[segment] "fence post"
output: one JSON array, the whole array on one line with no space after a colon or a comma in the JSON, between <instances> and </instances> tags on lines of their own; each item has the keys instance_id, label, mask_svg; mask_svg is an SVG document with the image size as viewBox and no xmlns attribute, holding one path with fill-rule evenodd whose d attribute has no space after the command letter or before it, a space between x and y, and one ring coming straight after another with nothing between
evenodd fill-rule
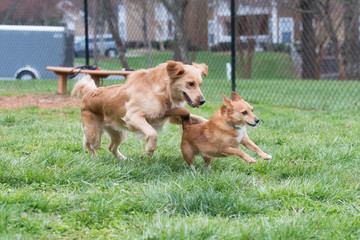
<instances>
[{"instance_id":1,"label":"fence post","mask_svg":"<svg viewBox=\"0 0 360 240\"><path fill-rule=\"evenodd\" d=\"M235 60L236 56L235 47L235 0L231 0L231 73L232 87L232 91L235 91L236 87L235 82Z\"/></svg>"},{"instance_id":2,"label":"fence post","mask_svg":"<svg viewBox=\"0 0 360 240\"><path fill-rule=\"evenodd\" d=\"M86 67L90 66L89 65L89 54L88 37L88 11L87 0L84 0L84 17L85 33L85 47Z\"/></svg>"}]
</instances>

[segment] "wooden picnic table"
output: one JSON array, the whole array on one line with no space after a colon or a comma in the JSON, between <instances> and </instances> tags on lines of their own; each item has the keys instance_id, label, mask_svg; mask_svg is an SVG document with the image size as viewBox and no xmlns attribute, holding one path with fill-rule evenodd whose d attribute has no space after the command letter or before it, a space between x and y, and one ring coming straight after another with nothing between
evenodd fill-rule
<instances>
[{"instance_id":1,"label":"wooden picnic table","mask_svg":"<svg viewBox=\"0 0 360 240\"><path fill-rule=\"evenodd\" d=\"M104 70L93 70L77 68L67 67L61 67L48 66L45 68L49 71L52 71L57 75L59 76L58 91L59 94L65 94L67 90L67 78L69 74L73 74L80 73L90 74L96 85L99 86L101 77L102 78L106 78L110 75L121 75L125 77L131 73L133 71L126 71Z\"/></svg>"}]
</instances>

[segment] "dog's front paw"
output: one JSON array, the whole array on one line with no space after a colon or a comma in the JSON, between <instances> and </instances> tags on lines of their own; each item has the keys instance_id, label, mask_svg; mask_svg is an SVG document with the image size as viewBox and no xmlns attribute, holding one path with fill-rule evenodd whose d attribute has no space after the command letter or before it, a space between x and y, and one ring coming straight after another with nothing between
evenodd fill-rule
<instances>
[{"instance_id":1,"label":"dog's front paw","mask_svg":"<svg viewBox=\"0 0 360 240\"><path fill-rule=\"evenodd\" d=\"M264 153L260 155L259 156L264 160L268 160L272 159L272 156L265 153Z\"/></svg>"},{"instance_id":2,"label":"dog's front paw","mask_svg":"<svg viewBox=\"0 0 360 240\"><path fill-rule=\"evenodd\" d=\"M243 159L248 163L253 164L251 163L256 163L256 160L255 159L251 157L248 157Z\"/></svg>"},{"instance_id":3,"label":"dog's front paw","mask_svg":"<svg viewBox=\"0 0 360 240\"><path fill-rule=\"evenodd\" d=\"M127 158L119 152L119 153L116 157L122 160L126 160Z\"/></svg>"},{"instance_id":4,"label":"dog's front paw","mask_svg":"<svg viewBox=\"0 0 360 240\"><path fill-rule=\"evenodd\" d=\"M146 150L146 152L147 156L152 157L154 153L154 150L152 149L148 149L150 150Z\"/></svg>"}]
</instances>

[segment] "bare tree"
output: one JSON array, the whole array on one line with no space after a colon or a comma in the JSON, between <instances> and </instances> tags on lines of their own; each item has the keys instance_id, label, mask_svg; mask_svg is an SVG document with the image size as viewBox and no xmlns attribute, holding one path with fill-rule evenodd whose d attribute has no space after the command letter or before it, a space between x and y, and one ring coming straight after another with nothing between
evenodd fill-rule
<instances>
[{"instance_id":1,"label":"bare tree","mask_svg":"<svg viewBox=\"0 0 360 240\"><path fill-rule=\"evenodd\" d=\"M318 0L314 2L317 9L317 13L321 16L321 18L324 24L324 27L334 48L334 54L338 69L338 80L342 80L346 79L346 72L345 72L343 56L341 53L341 43L338 37L338 32L340 24L336 27L331 15L333 9L339 9L339 6L331 6L331 1L329 0Z\"/></svg>"},{"instance_id":2,"label":"bare tree","mask_svg":"<svg viewBox=\"0 0 360 240\"><path fill-rule=\"evenodd\" d=\"M110 0L103 0L103 5L107 22L109 27L109 31L110 31L115 41L117 52L120 53L119 56L120 60L122 64L123 68L129 68L129 66L126 60L125 55L125 49L124 44L121 38L120 38L117 15L118 14L113 10L118 8L113 6Z\"/></svg>"},{"instance_id":3,"label":"bare tree","mask_svg":"<svg viewBox=\"0 0 360 240\"><path fill-rule=\"evenodd\" d=\"M359 0L344 0L344 12L343 16L345 29L345 63L347 75L348 79L356 80L354 79L360 79L360 53L359 30L359 4L360 6Z\"/></svg>"},{"instance_id":4,"label":"bare tree","mask_svg":"<svg viewBox=\"0 0 360 240\"><path fill-rule=\"evenodd\" d=\"M161 1L167 9L172 15L174 19L175 24L174 39L174 60L179 61L181 61L185 63L189 63L187 41L185 29L185 9L189 2L189 0L161 0Z\"/></svg>"},{"instance_id":5,"label":"bare tree","mask_svg":"<svg viewBox=\"0 0 360 240\"><path fill-rule=\"evenodd\" d=\"M250 10L244 11L243 9L249 8L250 9L270 9L271 6L269 2L265 1L257 1L239 0L234 1L236 5L235 7L237 14L235 21L235 43L237 52L238 62L238 66L237 71L240 78L250 79L252 73L253 61L255 54L257 39L259 35L264 35L269 34L269 30L268 15L260 13L254 10Z\"/></svg>"},{"instance_id":6,"label":"bare tree","mask_svg":"<svg viewBox=\"0 0 360 240\"><path fill-rule=\"evenodd\" d=\"M235 35L236 39L236 47L238 54L239 62L238 67L239 65L239 74L240 78L250 79L251 77L252 67L252 63L255 51L256 42L255 38L250 36L250 35L254 35L250 31L254 30L256 35L258 31L257 30L257 25L256 16L250 16L250 15L246 18L251 20L250 21L246 21L245 24L241 24L241 21L238 16L235 21L236 23ZM240 23L244 31L244 35L248 36L246 39L246 52L245 54L243 43L240 37L240 33L239 29L240 27Z\"/></svg>"}]
</instances>

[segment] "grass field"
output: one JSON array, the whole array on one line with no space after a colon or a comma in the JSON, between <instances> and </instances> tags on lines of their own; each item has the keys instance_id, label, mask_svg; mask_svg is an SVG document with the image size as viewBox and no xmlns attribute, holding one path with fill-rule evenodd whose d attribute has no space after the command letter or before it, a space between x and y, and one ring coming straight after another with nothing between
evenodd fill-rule
<instances>
[{"instance_id":1,"label":"grass field","mask_svg":"<svg viewBox=\"0 0 360 240\"><path fill-rule=\"evenodd\" d=\"M360 239L360 119L358 111L319 111L280 107L264 104L254 104L256 114L263 120L261 125L248 131L250 137L266 152L272 155L273 159L267 162L257 158L257 163L250 165L235 157L214 160L210 170L204 168L202 160L198 158L193 169L188 166L182 158L180 148L181 128L168 124L160 135L156 152L152 158L146 157L142 141L130 133L126 142L121 145L121 152L130 159L123 161L115 159L107 149L109 138L105 135L98 159L92 159L82 150L82 134L80 124L80 110L68 108L56 109L24 108L16 110L0 110L0 239ZM191 112L208 117L221 105L213 102Z\"/></svg>"},{"instance_id":2,"label":"grass field","mask_svg":"<svg viewBox=\"0 0 360 240\"><path fill-rule=\"evenodd\" d=\"M125 161L116 159L107 149L109 138L105 134L98 158L92 159L82 148L82 133L80 123L80 108L45 109L30 107L13 110L0 109L0 239L334 239L360 239L360 105L359 82L289 80L289 72L281 72L278 64L263 56L254 61L261 67L264 60L271 62L265 67L257 69L256 74L278 74L276 80L263 78L249 80L237 79L237 92L254 105L256 114L262 121L258 127L248 129L249 137L266 152L274 157L269 162L256 158L257 163L249 165L237 157L215 158L210 169L206 169L201 159L197 159L193 167L189 167L182 158L180 148L181 128L167 124L159 136L158 146L152 158L146 157L142 140L130 133L119 149L129 159ZM221 94L230 95L231 83L225 77L225 68L215 72L216 62L209 62L209 74L202 87L207 103L199 109L191 109L192 113L208 118L220 107ZM57 80L37 80L33 81L0 81L0 95L55 93L57 89ZM144 56L129 58L134 63L146 62ZM211 57L223 62L229 57L215 54ZM101 67L109 69L117 67L106 60ZM115 80L104 80L104 85L124 82ZM154 66L165 58L154 55ZM199 54L197 62L207 61L205 55ZM68 90L71 90L74 80L70 80Z\"/></svg>"},{"instance_id":3,"label":"grass field","mask_svg":"<svg viewBox=\"0 0 360 240\"><path fill-rule=\"evenodd\" d=\"M258 79L248 80L238 79L236 83L236 90L241 96L254 103L265 103L280 106L288 106L307 109L330 110L360 110L360 81L351 81L341 82L337 81L287 80L266 80ZM0 81L0 96L6 96L24 94L56 93L59 83L55 80L28 80L26 81L16 80L10 81ZM217 80L210 77L204 79L202 90L208 101L221 101L223 93L229 95L231 88L231 82L225 79ZM125 82L122 80L103 80L102 86L117 84ZM76 80L68 80L68 93L69 95Z\"/></svg>"},{"instance_id":4,"label":"grass field","mask_svg":"<svg viewBox=\"0 0 360 240\"><path fill-rule=\"evenodd\" d=\"M280 106L289 106L308 109L335 110L343 109L352 110L360 110L360 81L304 80L298 80L294 77L288 55L279 53L263 52L257 52L254 57L253 66L254 71L250 80L240 79L236 79L236 90L240 95L253 102L272 104ZM208 75L204 80L202 88L207 100L215 101L217 102L222 100L221 94L228 94L231 90L231 81L227 80L225 64L229 61L230 55L222 53L198 52L196 59L197 63L205 62L209 67L209 71ZM58 84L58 80L45 80L44 79L23 81L19 80L0 81L0 95L29 94L52 93L56 93ZM135 69L147 68L147 55L127 57L128 64ZM115 59L100 60L98 66L103 69L118 70L122 68L119 60ZM172 52L162 52L160 53L154 53L152 59L153 67L172 58ZM103 80L102 86L123 83L123 80ZM68 80L68 92L69 94L76 80ZM85 64L84 59L76 59L77 64Z\"/></svg>"}]
</instances>

